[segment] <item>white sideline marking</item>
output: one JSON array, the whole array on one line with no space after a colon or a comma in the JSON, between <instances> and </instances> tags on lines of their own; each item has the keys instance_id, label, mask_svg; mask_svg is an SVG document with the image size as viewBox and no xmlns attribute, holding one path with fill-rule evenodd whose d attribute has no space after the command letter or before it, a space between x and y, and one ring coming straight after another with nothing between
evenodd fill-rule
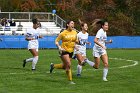
<instances>
[{"instance_id":1,"label":"white sideline marking","mask_svg":"<svg viewBox=\"0 0 140 93\"><path fill-rule=\"evenodd\" d=\"M122 68L126 68L138 65L138 61L132 60L127 59L129 60L121 58L108 58L110 59L124 61L133 62L133 64L129 65L122 66L118 67L110 68L109 69ZM34 73L30 72L26 72L22 73L18 72L20 73L8 73L12 75L21 74L34 74ZM103 70L101 69L83 69L83 71L92 70L96 71L97 70ZM35 72L35 74L38 73L41 73L39 72ZM3 73L4 72L0 73L3 74ZM75 72L77 71L72 71ZM45 72L48 73L50 72Z\"/></svg>"}]
</instances>

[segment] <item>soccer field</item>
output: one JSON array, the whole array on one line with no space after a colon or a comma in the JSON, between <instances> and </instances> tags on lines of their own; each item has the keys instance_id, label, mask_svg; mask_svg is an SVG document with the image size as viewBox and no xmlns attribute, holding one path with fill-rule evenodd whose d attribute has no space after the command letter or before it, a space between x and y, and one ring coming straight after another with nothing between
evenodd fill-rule
<instances>
[{"instance_id":1,"label":"soccer field","mask_svg":"<svg viewBox=\"0 0 140 93\"><path fill-rule=\"evenodd\" d=\"M103 65L101 61L100 68L96 70L91 67L87 64L83 67L82 77L77 77L76 74L77 61L75 60L72 61L73 80L76 84L75 85L71 85L68 83L66 75L64 70L54 69L54 72L50 75L49 70L50 63L60 63L61 61L58 55L58 51L55 49L45 49L39 50L39 60L37 66L37 70L33 73L31 70L31 63L27 63L26 67L24 69L22 66L22 60L31 56L30 52L25 49L0 49L0 93L140 93L140 64L140 50L136 49L135 50L119 49L110 49L106 51L108 51L109 61L109 65L110 67L108 75L108 82L103 82L102 79L102 71ZM92 49L88 49L87 52L87 57L91 60L93 60L92 53Z\"/></svg>"}]
</instances>

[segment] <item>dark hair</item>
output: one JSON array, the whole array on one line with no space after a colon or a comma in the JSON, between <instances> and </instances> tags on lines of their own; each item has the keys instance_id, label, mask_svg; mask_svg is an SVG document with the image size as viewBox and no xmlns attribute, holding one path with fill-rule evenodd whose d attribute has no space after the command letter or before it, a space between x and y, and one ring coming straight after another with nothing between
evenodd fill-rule
<instances>
[{"instance_id":1,"label":"dark hair","mask_svg":"<svg viewBox=\"0 0 140 93\"><path fill-rule=\"evenodd\" d=\"M64 31L66 29L61 29L60 33Z\"/></svg>"},{"instance_id":2,"label":"dark hair","mask_svg":"<svg viewBox=\"0 0 140 93\"><path fill-rule=\"evenodd\" d=\"M104 24L105 26L105 22L109 22L105 19L101 19L101 20L96 23L96 24L100 24L101 25L101 29Z\"/></svg>"},{"instance_id":3,"label":"dark hair","mask_svg":"<svg viewBox=\"0 0 140 93\"><path fill-rule=\"evenodd\" d=\"M80 24L82 28L85 24L88 24L83 22Z\"/></svg>"},{"instance_id":4,"label":"dark hair","mask_svg":"<svg viewBox=\"0 0 140 93\"><path fill-rule=\"evenodd\" d=\"M66 22L66 30L68 28L67 24L68 24L73 20L70 20Z\"/></svg>"},{"instance_id":5,"label":"dark hair","mask_svg":"<svg viewBox=\"0 0 140 93\"><path fill-rule=\"evenodd\" d=\"M82 26L83 28L85 24L86 24L88 23L82 22L80 24L82 30Z\"/></svg>"},{"instance_id":6,"label":"dark hair","mask_svg":"<svg viewBox=\"0 0 140 93\"><path fill-rule=\"evenodd\" d=\"M37 24L38 22L39 21L35 18L33 19L32 20L33 24Z\"/></svg>"}]
</instances>

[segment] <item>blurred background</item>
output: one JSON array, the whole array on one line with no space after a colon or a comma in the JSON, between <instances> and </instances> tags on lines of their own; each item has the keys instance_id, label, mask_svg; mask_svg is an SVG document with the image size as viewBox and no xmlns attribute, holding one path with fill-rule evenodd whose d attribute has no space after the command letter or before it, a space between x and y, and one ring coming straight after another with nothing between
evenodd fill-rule
<instances>
[{"instance_id":1,"label":"blurred background","mask_svg":"<svg viewBox=\"0 0 140 93\"><path fill-rule=\"evenodd\" d=\"M80 29L78 22L78 19L80 19L85 22L87 22L90 28L89 31L89 33L91 36L96 34L96 29L91 26L93 22L94 19L103 18L101 19L106 19L109 21L110 29L108 35L114 36L121 35L131 36L132 35L140 35L140 0L0 0L0 11L3 12L45 12L50 13L54 12L66 21L67 20L74 20L76 23L76 29Z\"/></svg>"}]
</instances>

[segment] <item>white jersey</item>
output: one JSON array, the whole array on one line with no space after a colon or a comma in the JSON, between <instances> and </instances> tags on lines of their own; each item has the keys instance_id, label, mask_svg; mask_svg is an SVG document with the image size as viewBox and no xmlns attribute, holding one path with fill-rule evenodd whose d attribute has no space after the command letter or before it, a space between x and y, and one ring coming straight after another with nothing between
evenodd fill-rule
<instances>
[{"instance_id":1,"label":"white jersey","mask_svg":"<svg viewBox=\"0 0 140 93\"><path fill-rule=\"evenodd\" d=\"M88 40L88 33L86 31L85 35L83 32L82 34L82 31L78 33L77 36L79 43L79 45L86 47L86 44Z\"/></svg>"},{"instance_id":2,"label":"white jersey","mask_svg":"<svg viewBox=\"0 0 140 93\"><path fill-rule=\"evenodd\" d=\"M105 46L105 41L107 40L107 36L105 31L101 28L97 33L96 36L97 39L98 37L98 42L104 46ZM95 43L94 47L99 48L103 48Z\"/></svg>"},{"instance_id":3,"label":"white jersey","mask_svg":"<svg viewBox=\"0 0 140 93\"><path fill-rule=\"evenodd\" d=\"M40 33L38 28L36 29L32 28L28 28L30 29L27 29L26 37L33 38L34 38L34 40L30 40L28 43L28 49L38 49L39 45L38 40Z\"/></svg>"},{"instance_id":4,"label":"white jersey","mask_svg":"<svg viewBox=\"0 0 140 93\"><path fill-rule=\"evenodd\" d=\"M98 42L104 46L105 46L105 41L107 40L107 36L105 31L101 28L97 33L96 36L97 39L98 37ZM93 56L98 57L99 57L104 54L106 54L106 50L104 49L100 46L95 43L94 47L93 48Z\"/></svg>"},{"instance_id":5,"label":"white jersey","mask_svg":"<svg viewBox=\"0 0 140 93\"><path fill-rule=\"evenodd\" d=\"M86 44L88 40L88 33L86 31L85 35L83 32L82 34L82 31L78 33L77 36L79 43L80 44L76 44L77 49L78 47L78 52L75 48L74 53L75 54L79 54L80 53L84 56L86 56Z\"/></svg>"}]
</instances>

